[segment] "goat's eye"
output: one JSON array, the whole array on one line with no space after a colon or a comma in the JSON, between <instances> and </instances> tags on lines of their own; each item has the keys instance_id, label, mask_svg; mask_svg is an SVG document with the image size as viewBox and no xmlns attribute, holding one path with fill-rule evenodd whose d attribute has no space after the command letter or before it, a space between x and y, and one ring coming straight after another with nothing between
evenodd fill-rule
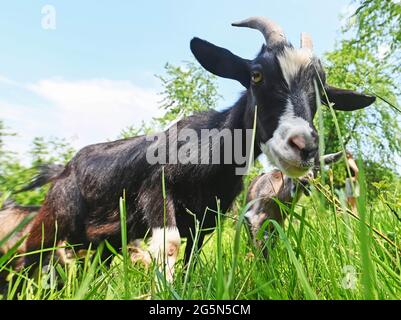
<instances>
[{"instance_id":1,"label":"goat's eye","mask_svg":"<svg viewBox=\"0 0 401 320\"><path fill-rule=\"evenodd\" d=\"M256 84L261 82L263 80L263 76L261 72L257 71L253 71L251 76L252 80L252 82Z\"/></svg>"}]
</instances>

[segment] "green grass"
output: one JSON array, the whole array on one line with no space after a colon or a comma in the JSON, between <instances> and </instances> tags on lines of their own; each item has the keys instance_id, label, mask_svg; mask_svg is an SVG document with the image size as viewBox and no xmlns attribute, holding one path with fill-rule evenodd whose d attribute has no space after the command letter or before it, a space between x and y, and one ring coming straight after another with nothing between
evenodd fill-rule
<instances>
[{"instance_id":1,"label":"green grass","mask_svg":"<svg viewBox=\"0 0 401 320\"><path fill-rule=\"evenodd\" d=\"M270 253L268 261L250 244L247 232L241 225L242 217L247 208L240 206L233 211L240 213L233 219L220 219L216 231L208 237L202 252L194 252L192 261L198 260L196 268L190 268L190 275L183 273L182 260L178 261L174 283L170 285L162 280L162 275L154 265L148 269L138 264L133 266L124 254L115 256L111 265L107 268L101 258L102 246L96 250L95 258L86 257L67 266L52 263L59 282L58 286L46 286L44 279L28 279L26 272L12 273L12 284L4 298L33 299L373 299L401 299L400 222L386 205L379 200L374 203L359 202L360 219L356 219L345 210L342 193L333 200L330 189L317 184L310 198L305 198L292 211L289 205L287 223L282 227L276 224L276 244L267 243ZM15 289L17 284L24 288L19 294ZM124 221L124 205L122 200L122 220ZM0 269L9 268L4 263Z\"/></svg>"}]
</instances>

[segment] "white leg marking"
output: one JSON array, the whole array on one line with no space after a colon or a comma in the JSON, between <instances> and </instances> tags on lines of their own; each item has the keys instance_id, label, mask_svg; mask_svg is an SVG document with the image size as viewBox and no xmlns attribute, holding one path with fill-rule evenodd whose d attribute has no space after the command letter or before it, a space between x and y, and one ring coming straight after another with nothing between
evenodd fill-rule
<instances>
[{"instance_id":1,"label":"white leg marking","mask_svg":"<svg viewBox=\"0 0 401 320\"><path fill-rule=\"evenodd\" d=\"M149 249L150 253L154 259L156 259L158 266L162 265L164 260L166 270L166 278L169 282L173 281L174 270L174 266L178 256L181 243L180 233L176 227L169 227L165 229L161 228L156 228L152 230L152 237Z\"/></svg>"}]
</instances>

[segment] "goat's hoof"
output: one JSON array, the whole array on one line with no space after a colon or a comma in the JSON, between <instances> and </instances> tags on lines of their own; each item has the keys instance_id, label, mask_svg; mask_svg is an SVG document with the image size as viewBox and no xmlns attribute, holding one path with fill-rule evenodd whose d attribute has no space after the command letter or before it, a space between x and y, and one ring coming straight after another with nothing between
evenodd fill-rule
<instances>
[{"instance_id":1,"label":"goat's hoof","mask_svg":"<svg viewBox=\"0 0 401 320\"><path fill-rule=\"evenodd\" d=\"M152 260L150 255L149 252L137 247L135 247L130 249L131 254L130 259L131 257L131 262L135 264L138 263L140 263L147 267L151 264Z\"/></svg>"}]
</instances>

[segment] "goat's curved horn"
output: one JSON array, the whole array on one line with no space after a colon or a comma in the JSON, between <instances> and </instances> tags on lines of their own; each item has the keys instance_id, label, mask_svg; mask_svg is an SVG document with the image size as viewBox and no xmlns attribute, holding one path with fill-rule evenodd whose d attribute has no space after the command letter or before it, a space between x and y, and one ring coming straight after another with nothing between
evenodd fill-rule
<instances>
[{"instance_id":1,"label":"goat's curved horn","mask_svg":"<svg viewBox=\"0 0 401 320\"><path fill-rule=\"evenodd\" d=\"M301 35L301 48L311 49L309 50L313 51L313 41L311 35L308 33L302 32Z\"/></svg>"},{"instance_id":2,"label":"goat's curved horn","mask_svg":"<svg viewBox=\"0 0 401 320\"><path fill-rule=\"evenodd\" d=\"M256 16L257 17L251 17L245 20L239 22L233 23L232 22L232 26L239 27L246 27L258 30L262 33L266 41L266 45L270 47L276 44L287 40L285 37L284 32L280 26L276 23L264 17L260 17Z\"/></svg>"}]
</instances>

